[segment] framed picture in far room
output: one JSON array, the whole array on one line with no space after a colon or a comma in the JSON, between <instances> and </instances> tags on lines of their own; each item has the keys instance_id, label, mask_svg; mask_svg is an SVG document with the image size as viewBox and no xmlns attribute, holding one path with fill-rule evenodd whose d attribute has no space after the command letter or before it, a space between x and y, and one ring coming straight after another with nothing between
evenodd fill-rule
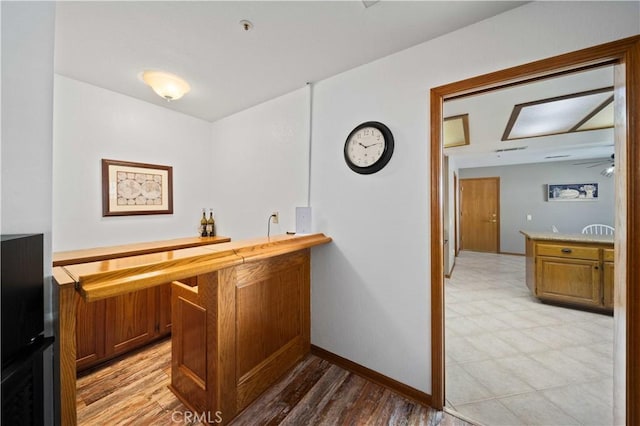
<instances>
[{"instance_id":1,"label":"framed picture in far room","mask_svg":"<svg viewBox=\"0 0 640 426\"><path fill-rule=\"evenodd\" d=\"M172 167L168 166L102 159L102 182L103 216L147 215L152 214L173 214L172 177Z\"/></svg>"},{"instance_id":2,"label":"framed picture in far room","mask_svg":"<svg viewBox=\"0 0 640 426\"><path fill-rule=\"evenodd\" d=\"M548 184L547 193L547 201L597 201L599 194L598 183L577 183L573 184Z\"/></svg>"}]
</instances>

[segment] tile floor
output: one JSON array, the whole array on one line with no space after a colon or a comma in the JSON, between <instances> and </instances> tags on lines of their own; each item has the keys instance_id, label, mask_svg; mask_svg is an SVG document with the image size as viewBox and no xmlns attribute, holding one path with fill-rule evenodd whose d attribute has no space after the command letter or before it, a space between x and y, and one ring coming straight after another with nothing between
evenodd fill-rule
<instances>
[{"instance_id":1,"label":"tile floor","mask_svg":"<svg viewBox=\"0 0 640 426\"><path fill-rule=\"evenodd\" d=\"M445 281L445 311L446 393L447 407L467 418L483 425L492 426L543 425L547 426L586 425L606 426L613 425L612 407L613 378L613 316L604 315L543 304L531 295L525 284L525 257L469 252L460 252L451 278Z\"/></svg>"}]
</instances>

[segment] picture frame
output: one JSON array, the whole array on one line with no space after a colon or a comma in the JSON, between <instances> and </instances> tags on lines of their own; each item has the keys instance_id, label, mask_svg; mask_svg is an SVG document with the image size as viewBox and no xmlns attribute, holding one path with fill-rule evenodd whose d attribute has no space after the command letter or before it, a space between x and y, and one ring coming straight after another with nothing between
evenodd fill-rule
<instances>
[{"instance_id":1,"label":"picture frame","mask_svg":"<svg viewBox=\"0 0 640 426\"><path fill-rule=\"evenodd\" d=\"M103 217L112 216L144 215L157 214L173 214L172 166L168 166L134 162L102 159L102 187Z\"/></svg>"},{"instance_id":2,"label":"picture frame","mask_svg":"<svg viewBox=\"0 0 640 426\"><path fill-rule=\"evenodd\" d=\"M547 201L598 201L599 193L598 183L592 182L587 183L559 184L547 184Z\"/></svg>"}]
</instances>

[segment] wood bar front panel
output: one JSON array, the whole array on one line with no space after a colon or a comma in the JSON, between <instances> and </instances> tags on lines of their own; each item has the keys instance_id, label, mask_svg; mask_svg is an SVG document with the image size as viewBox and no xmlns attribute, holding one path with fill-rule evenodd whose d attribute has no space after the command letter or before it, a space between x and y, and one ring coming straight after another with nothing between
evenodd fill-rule
<instances>
[{"instance_id":1,"label":"wood bar front panel","mask_svg":"<svg viewBox=\"0 0 640 426\"><path fill-rule=\"evenodd\" d=\"M237 407L240 411L300 359L310 350L309 323L309 250L239 266L236 271L238 282L236 293L236 354Z\"/></svg>"},{"instance_id":2,"label":"wood bar front panel","mask_svg":"<svg viewBox=\"0 0 640 426\"><path fill-rule=\"evenodd\" d=\"M189 287L180 282L173 282L172 287L173 326L172 341L172 389L193 409L199 412L204 411L208 404L207 345L207 309L202 306L199 298L198 287Z\"/></svg>"},{"instance_id":3,"label":"wood bar front panel","mask_svg":"<svg viewBox=\"0 0 640 426\"><path fill-rule=\"evenodd\" d=\"M223 269L214 273L198 276L197 291L181 283L172 283L173 328L172 335L172 390L190 407L199 412L219 413L226 424L310 351L310 249L304 249L296 252L257 260Z\"/></svg>"}]
</instances>

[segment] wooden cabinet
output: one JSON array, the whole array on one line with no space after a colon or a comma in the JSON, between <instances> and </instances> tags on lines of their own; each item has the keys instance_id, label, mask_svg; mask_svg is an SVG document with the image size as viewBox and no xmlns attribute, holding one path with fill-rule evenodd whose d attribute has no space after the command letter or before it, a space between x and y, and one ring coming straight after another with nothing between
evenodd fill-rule
<instances>
[{"instance_id":1,"label":"wooden cabinet","mask_svg":"<svg viewBox=\"0 0 640 426\"><path fill-rule=\"evenodd\" d=\"M599 310L611 311L613 307L613 264L613 242L608 243L587 241L586 237L576 236L568 236L567 240L563 240L556 233L546 238L533 238L526 234L527 238L526 243L526 282L533 294L542 300Z\"/></svg>"},{"instance_id":2,"label":"wooden cabinet","mask_svg":"<svg viewBox=\"0 0 640 426\"><path fill-rule=\"evenodd\" d=\"M81 370L95 364L100 360L104 359L105 355L104 327L105 305L105 300L89 303L87 303L76 291L75 295L76 303L76 327L77 331L76 336L76 366L77 370Z\"/></svg>"},{"instance_id":3,"label":"wooden cabinet","mask_svg":"<svg viewBox=\"0 0 640 426\"><path fill-rule=\"evenodd\" d=\"M537 284L536 288L538 297L545 298L562 302L577 303L585 305L600 306L601 302L601 293L599 261L578 259L569 259L541 256L537 257Z\"/></svg>"},{"instance_id":4,"label":"wooden cabinet","mask_svg":"<svg viewBox=\"0 0 640 426\"><path fill-rule=\"evenodd\" d=\"M78 293L76 297L77 303L76 319L77 325L76 341L77 347L76 366L77 372L146 344L153 340L169 334L171 330L171 284L166 284L156 287L142 290L99 301L87 303Z\"/></svg>"},{"instance_id":5,"label":"wooden cabinet","mask_svg":"<svg viewBox=\"0 0 640 426\"><path fill-rule=\"evenodd\" d=\"M603 303L605 308L612 309L614 308L614 249L603 249Z\"/></svg>"}]
</instances>

